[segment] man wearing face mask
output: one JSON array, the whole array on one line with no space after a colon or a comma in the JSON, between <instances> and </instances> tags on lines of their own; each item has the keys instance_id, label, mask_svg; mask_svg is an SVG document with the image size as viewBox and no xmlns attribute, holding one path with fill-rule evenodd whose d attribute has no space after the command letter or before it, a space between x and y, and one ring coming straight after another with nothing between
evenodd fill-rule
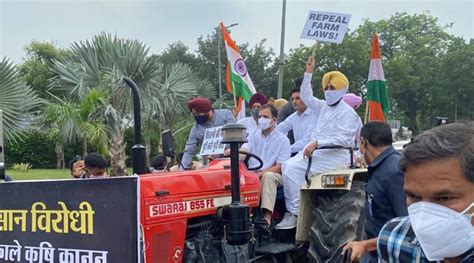
<instances>
[{"instance_id":1,"label":"man wearing face mask","mask_svg":"<svg viewBox=\"0 0 474 263\"><path fill-rule=\"evenodd\" d=\"M377 237L381 229L386 222L394 218L408 215L403 188L403 174L399 168L400 155L392 146L392 134L390 125L384 122L376 121L365 124L362 128L360 134L360 150L368 167L369 178L366 188L365 218L365 226L366 240L358 241L351 241L344 247L344 251L350 248L352 249L351 260L359 260L363 263L378 263L376 249Z\"/></svg>"},{"instance_id":2,"label":"man wearing face mask","mask_svg":"<svg viewBox=\"0 0 474 263\"><path fill-rule=\"evenodd\" d=\"M385 225L378 236L377 247L380 262L464 262L474 262L474 156L474 122L466 122L443 125L424 132L418 136L404 148L400 166L405 175L404 180L404 190L407 196L408 217L394 219Z\"/></svg>"},{"instance_id":3,"label":"man wearing face mask","mask_svg":"<svg viewBox=\"0 0 474 263\"><path fill-rule=\"evenodd\" d=\"M294 89L291 93L291 102L296 112L295 112L282 122L277 125L277 130L284 134L288 134L288 132L293 131L294 142L291 146L291 151L293 155L303 150L306 145L310 142L310 137L318 118L318 114L314 111L306 106L302 100L300 94L300 87Z\"/></svg>"},{"instance_id":4,"label":"man wearing face mask","mask_svg":"<svg viewBox=\"0 0 474 263\"><path fill-rule=\"evenodd\" d=\"M355 110L357 111L358 107L359 108L363 101L362 97L358 96L353 93L348 93L343 96L342 100L350 106Z\"/></svg>"},{"instance_id":5,"label":"man wearing face mask","mask_svg":"<svg viewBox=\"0 0 474 263\"><path fill-rule=\"evenodd\" d=\"M251 117L247 117L240 120L239 119L237 123L241 124L245 126L247 130L246 129L247 134L249 134L254 131L258 129L257 122L259 114L259 112L263 105L267 104L268 100L266 96L262 93L258 92L251 97L249 102L250 112Z\"/></svg>"},{"instance_id":6,"label":"man wearing face mask","mask_svg":"<svg viewBox=\"0 0 474 263\"><path fill-rule=\"evenodd\" d=\"M216 110L212 109L212 104L210 100L206 98L195 98L188 101L188 108L192 113L194 117L196 122L191 130L185 147L183 156L182 161L182 166L186 168L190 168L192 162L192 158L195 153L196 148L202 143L206 129L221 126L230 123L235 123L235 120L233 116L231 111L226 109Z\"/></svg>"},{"instance_id":7,"label":"man wearing face mask","mask_svg":"<svg viewBox=\"0 0 474 263\"><path fill-rule=\"evenodd\" d=\"M282 221L274 228L279 229L290 229L296 227L299 204L300 192L300 188L305 179L305 174L308 163L307 157L312 156L312 163L310 170L312 176L323 172L345 167L350 163L350 155L349 151L341 149L327 149L314 151L316 148L327 145L335 145L347 147L353 146L356 138L357 130L362 127L362 123L359 117L351 107L342 101L342 97L347 91L349 87L348 79L341 72L335 71L329 72L324 75L322 81L322 85L325 96L325 100L321 100L313 96L311 84L312 73L314 69L314 58L310 57L307 62L306 66L306 70L300 92L304 104L319 115L319 117L311 135L311 142L306 145L304 150L284 163L282 167L285 201L287 211Z\"/></svg>"},{"instance_id":8,"label":"man wearing face mask","mask_svg":"<svg viewBox=\"0 0 474 263\"><path fill-rule=\"evenodd\" d=\"M275 205L276 197L277 187L282 185L281 164L290 158L290 144L288 138L284 135L276 130L276 126L277 110L273 105L267 104L262 106L262 108L259 113L258 125L259 129L253 132L248 135L248 142L242 145L240 150L246 152L252 153L260 157L263 161L263 166L257 173L261 179L261 206L264 218L269 227L271 223L272 213ZM249 167L255 167L259 163L253 159L249 159ZM227 151L228 156L231 151Z\"/></svg>"}]
</instances>

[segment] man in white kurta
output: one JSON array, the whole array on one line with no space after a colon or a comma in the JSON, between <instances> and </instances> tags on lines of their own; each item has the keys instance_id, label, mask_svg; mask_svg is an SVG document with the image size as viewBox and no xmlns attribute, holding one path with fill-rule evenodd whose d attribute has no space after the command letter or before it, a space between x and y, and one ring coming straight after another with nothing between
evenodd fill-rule
<instances>
[{"instance_id":1,"label":"man in white kurta","mask_svg":"<svg viewBox=\"0 0 474 263\"><path fill-rule=\"evenodd\" d=\"M301 88L301 97L303 101L311 110L316 112L319 116L311 136L311 141L306 146L304 150L284 163L282 167L285 202L287 212L282 221L274 228L279 229L290 229L296 227L297 218L299 205L300 189L305 179L305 174L308 163L307 157L312 156L312 164L310 169L311 175L316 176L321 173L332 170L347 167L350 162L350 154L348 150L340 149L327 149L315 150L319 147L327 145L335 145L347 147L353 146L358 128L362 126L362 122L354 110L348 105L341 101L342 97L348 90L349 83L346 77L341 73L337 71L333 71L324 75L323 80L323 85L325 100L321 100L313 96L311 84L312 73L314 68L314 58L309 58L306 66L306 70Z\"/></svg>"},{"instance_id":2,"label":"man in white kurta","mask_svg":"<svg viewBox=\"0 0 474 263\"><path fill-rule=\"evenodd\" d=\"M310 142L311 134L316 124L318 117L317 112L306 106L301 99L299 86L298 88L293 90L291 94L291 102L295 110L296 111L292 114L282 122L277 125L277 130L283 133L283 134L287 134L289 131L293 131L293 134L295 142L291 146L291 151L293 155L303 150L306 145Z\"/></svg>"}]
</instances>

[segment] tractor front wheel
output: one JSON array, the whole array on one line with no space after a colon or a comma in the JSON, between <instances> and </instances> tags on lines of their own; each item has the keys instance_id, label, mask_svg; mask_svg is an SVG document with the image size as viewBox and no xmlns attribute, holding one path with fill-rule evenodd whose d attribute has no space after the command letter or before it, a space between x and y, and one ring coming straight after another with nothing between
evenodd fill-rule
<instances>
[{"instance_id":1,"label":"tractor front wheel","mask_svg":"<svg viewBox=\"0 0 474 263\"><path fill-rule=\"evenodd\" d=\"M363 237L364 222L365 186L365 182L353 181L351 191L335 190L331 190L323 191L313 198L313 209L314 220L310 230L310 243L308 251L309 262L343 262L342 248L347 241L355 240L359 240Z\"/></svg>"}]
</instances>

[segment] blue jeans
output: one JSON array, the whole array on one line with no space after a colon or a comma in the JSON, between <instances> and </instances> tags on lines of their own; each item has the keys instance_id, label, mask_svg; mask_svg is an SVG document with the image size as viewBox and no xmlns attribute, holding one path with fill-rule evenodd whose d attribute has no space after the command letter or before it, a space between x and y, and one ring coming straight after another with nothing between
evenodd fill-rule
<instances>
[{"instance_id":1,"label":"blue jeans","mask_svg":"<svg viewBox=\"0 0 474 263\"><path fill-rule=\"evenodd\" d=\"M4 182L5 181L13 181L13 180L10 176L6 175L5 176Z\"/></svg>"},{"instance_id":2,"label":"blue jeans","mask_svg":"<svg viewBox=\"0 0 474 263\"><path fill-rule=\"evenodd\" d=\"M377 252L375 251L373 252L369 252L364 255L360 260L360 263L377 263L378 261Z\"/></svg>"}]
</instances>

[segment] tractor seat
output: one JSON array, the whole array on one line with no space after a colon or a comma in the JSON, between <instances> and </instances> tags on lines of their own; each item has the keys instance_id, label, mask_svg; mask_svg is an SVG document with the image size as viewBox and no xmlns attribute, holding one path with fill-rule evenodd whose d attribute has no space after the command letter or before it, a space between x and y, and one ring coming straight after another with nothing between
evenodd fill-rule
<instances>
[{"instance_id":1,"label":"tractor seat","mask_svg":"<svg viewBox=\"0 0 474 263\"><path fill-rule=\"evenodd\" d=\"M276 200L284 200L284 193L283 186L279 186L277 189Z\"/></svg>"}]
</instances>

